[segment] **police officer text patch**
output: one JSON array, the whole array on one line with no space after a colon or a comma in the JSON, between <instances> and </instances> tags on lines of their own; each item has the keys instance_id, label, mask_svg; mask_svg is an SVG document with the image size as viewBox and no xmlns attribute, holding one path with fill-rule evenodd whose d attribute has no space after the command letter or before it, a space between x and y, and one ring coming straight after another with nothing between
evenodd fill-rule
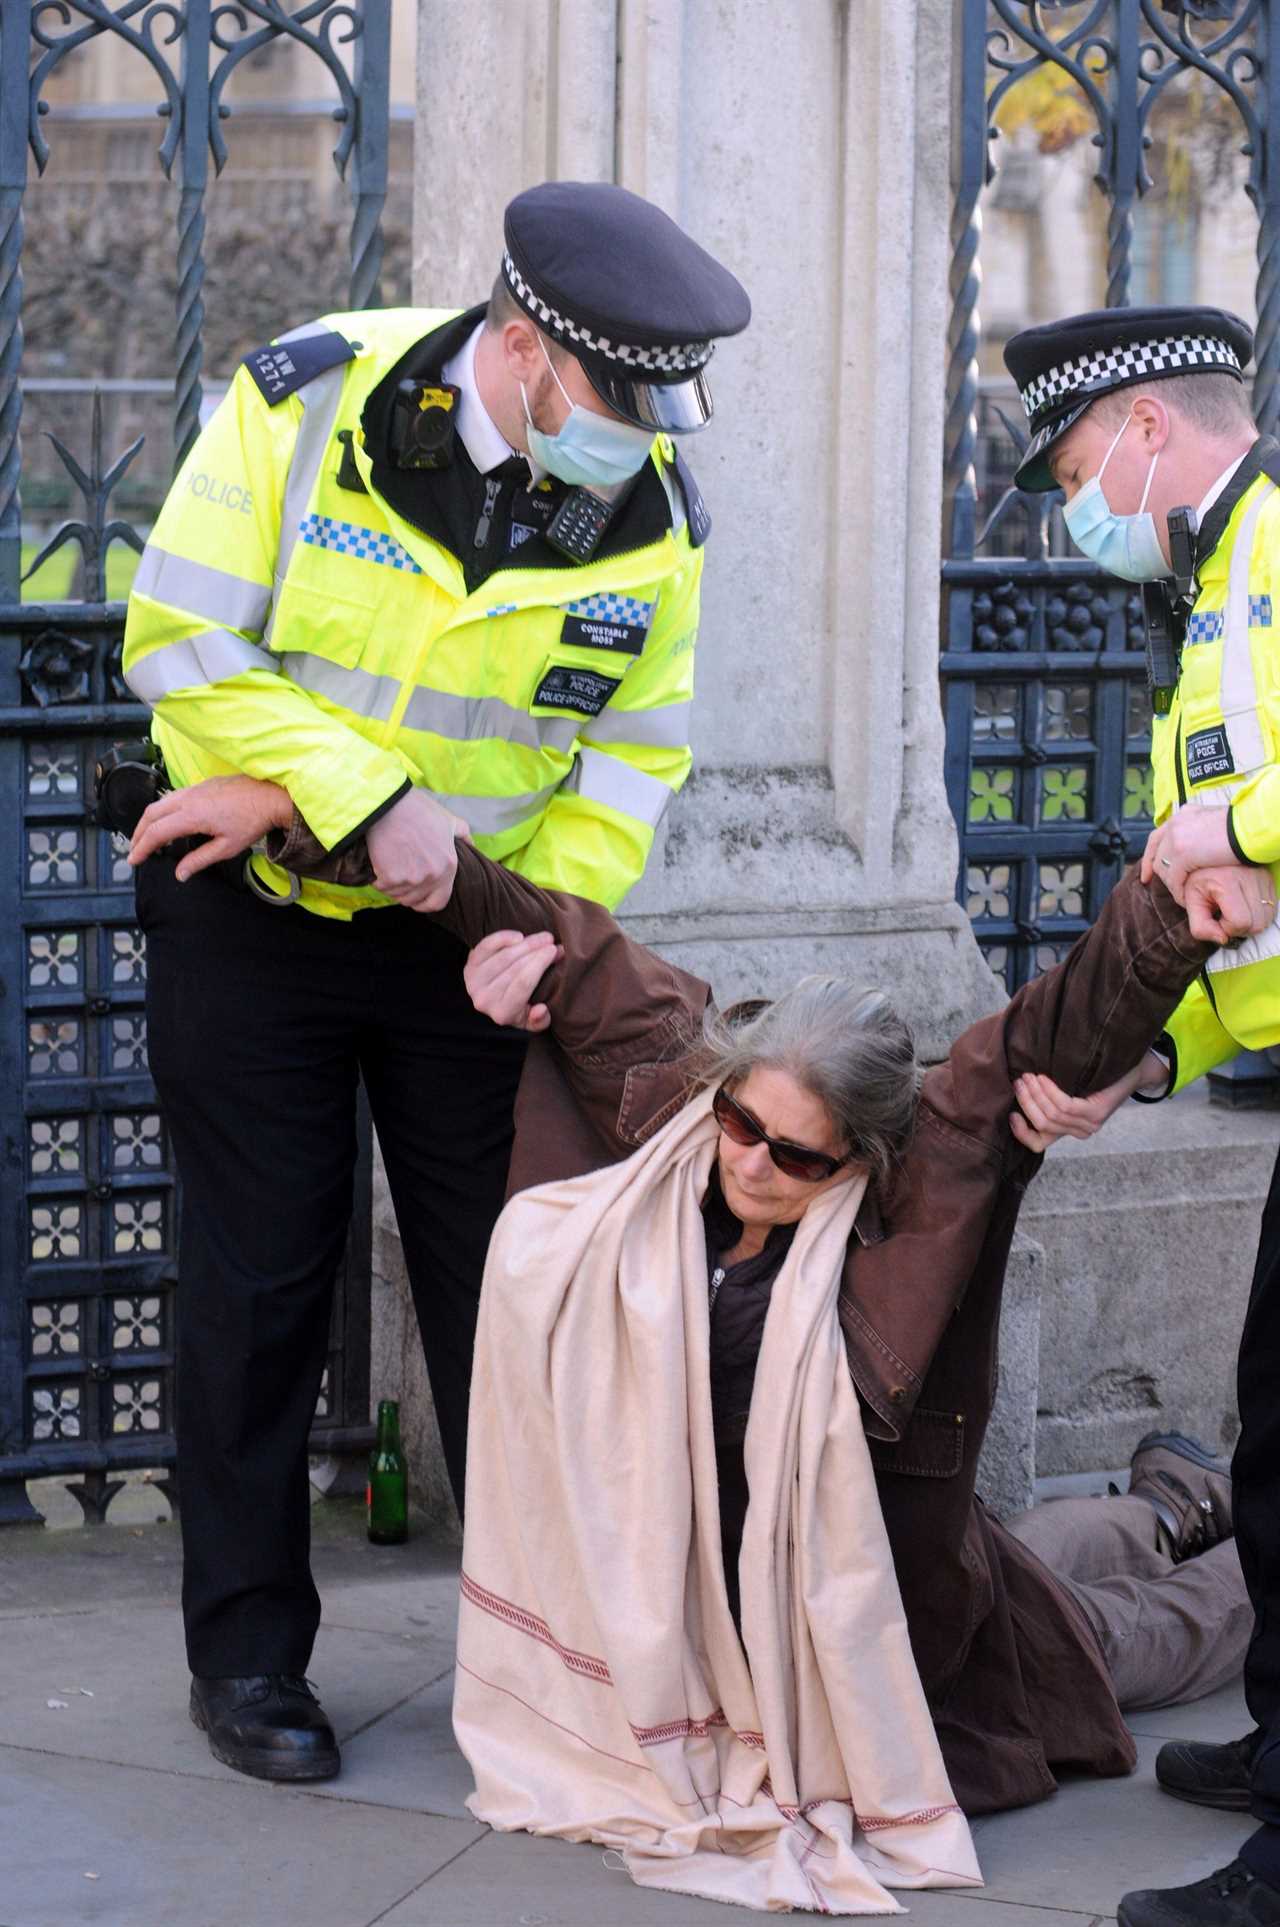
<instances>
[{"instance_id":1,"label":"police officer text patch","mask_svg":"<svg viewBox=\"0 0 1280 1927\"><path fill-rule=\"evenodd\" d=\"M618 687L621 679L565 665L555 665L546 672L533 698L533 707L552 707L592 718L599 715Z\"/></svg>"},{"instance_id":2,"label":"police officer text patch","mask_svg":"<svg viewBox=\"0 0 1280 1927\"><path fill-rule=\"evenodd\" d=\"M561 605L565 613L560 639L563 644L587 648L604 649L636 656L642 652L656 603L621 594L599 593Z\"/></svg>"},{"instance_id":3,"label":"police officer text patch","mask_svg":"<svg viewBox=\"0 0 1280 1927\"><path fill-rule=\"evenodd\" d=\"M268 344L244 357L244 363L267 403L273 407L320 374L355 357L355 347L342 334L326 329L314 335L275 345Z\"/></svg>"},{"instance_id":4,"label":"police officer text patch","mask_svg":"<svg viewBox=\"0 0 1280 1927\"><path fill-rule=\"evenodd\" d=\"M1234 773L1235 765L1224 727L1214 727L1199 731L1186 739L1186 763L1188 779L1193 784L1214 780Z\"/></svg>"}]
</instances>

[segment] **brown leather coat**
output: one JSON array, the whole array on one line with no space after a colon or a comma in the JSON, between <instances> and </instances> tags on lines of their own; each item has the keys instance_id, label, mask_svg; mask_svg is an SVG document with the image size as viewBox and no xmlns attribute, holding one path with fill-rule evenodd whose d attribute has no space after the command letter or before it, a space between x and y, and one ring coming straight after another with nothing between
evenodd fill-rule
<instances>
[{"instance_id":1,"label":"brown leather coat","mask_svg":"<svg viewBox=\"0 0 1280 1927\"><path fill-rule=\"evenodd\" d=\"M1013 1079L1024 1070L1042 1070L1075 1095L1105 1087L1138 1060L1208 955L1163 887L1143 888L1131 874L1110 895L1097 922L1060 965L959 1037L946 1061L925 1074L916 1135L890 1193L865 1203L847 1256L839 1304L851 1371L860 1395L915 1653L958 1799L970 1815L1030 1803L1055 1791L1055 1768L1125 1774L1136 1757L1091 1628L1048 1570L988 1514L975 1494L976 1467L995 1392L1001 1292L1021 1196L1040 1163L1009 1134ZM552 1032L533 1041L518 1099L511 1189L582 1172L628 1154L678 1109L690 1091L690 1056L709 988L625 936L608 912L580 899L543 892L460 845L457 883L443 922L469 946L496 929L553 930L567 953L537 990L552 1012Z\"/></svg>"}]
</instances>

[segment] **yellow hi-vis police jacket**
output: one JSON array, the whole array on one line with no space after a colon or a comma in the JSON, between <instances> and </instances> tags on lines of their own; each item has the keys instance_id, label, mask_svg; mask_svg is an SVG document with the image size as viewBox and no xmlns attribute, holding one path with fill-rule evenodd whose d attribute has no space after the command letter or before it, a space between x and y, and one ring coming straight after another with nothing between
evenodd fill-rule
<instances>
[{"instance_id":1,"label":"yellow hi-vis police jacket","mask_svg":"<svg viewBox=\"0 0 1280 1927\"><path fill-rule=\"evenodd\" d=\"M360 417L369 392L419 340L455 318L456 311L390 310L331 316L280 339L286 345L329 331L357 350L272 405L243 366L181 469L140 561L128 613L122 669L130 689L154 709L153 733L176 787L235 771L281 784L326 848L340 846L411 780L468 822L478 849L538 883L616 905L642 873L658 822L691 767L688 732L702 556L671 468L671 443L656 443L652 459L670 504L669 527L643 547L576 567L520 567L518 550L472 594L454 554L405 520L373 488ZM377 891L304 881L300 901L313 912L341 918L388 901ZM365 493L339 485L344 429ZM267 887L283 893L289 880L259 855L253 865Z\"/></svg>"},{"instance_id":2,"label":"yellow hi-vis police jacket","mask_svg":"<svg viewBox=\"0 0 1280 1927\"><path fill-rule=\"evenodd\" d=\"M1170 712L1153 723L1156 824L1182 805L1227 809L1229 841L1240 860L1270 867L1274 879L1280 879L1280 611L1280 491L1265 474L1256 478L1235 506L1220 542L1199 570L1200 593L1188 623L1179 680ZM1275 923L1259 936L1217 951L1169 1021L1165 1031L1176 1053L1170 1089L1175 1091L1244 1048L1259 1049L1280 1043L1280 912Z\"/></svg>"}]
</instances>

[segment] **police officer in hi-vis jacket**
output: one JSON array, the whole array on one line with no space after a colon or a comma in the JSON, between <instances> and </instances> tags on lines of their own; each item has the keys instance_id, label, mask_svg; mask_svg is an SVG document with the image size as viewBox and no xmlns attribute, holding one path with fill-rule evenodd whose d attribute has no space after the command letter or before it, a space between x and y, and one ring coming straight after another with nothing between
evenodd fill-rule
<instances>
[{"instance_id":1,"label":"police officer in hi-vis jacket","mask_svg":"<svg viewBox=\"0 0 1280 1927\"><path fill-rule=\"evenodd\" d=\"M1064 491L1066 526L1080 550L1117 576L1136 582L1175 577L1175 593L1166 599L1173 648L1153 727L1156 826L1142 862L1181 898L1188 874L1232 862L1268 869L1272 905L1280 865L1280 444L1257 434L1242 379L1253 348L1251 331L1238 317L1216 309L1167 307L1089 312L1011 338L1004 355L1026 406L1033 437L1015 478L1023 489ZM1184 1801L1251 1812L1260 1823L1232 1864L1189 1886L1130 1893L1119 1906L1122 1927L1280 1927L1280 1293L1280 1161L1265 1209L1239 1364L1240 1436L1231 1471L1235 1532L1256 1623L1244 1676L1255 1731L1229 1745L1171 1742L1157 1756L1157 1780ZM1216 952L1129 1086L1138 1097L1165 1097L1240 1051L1280 1044L1280 918L1256 936ZM1094 1100L1073 1100L1037 1077L1018 1089L1022 1108L1039 1128L1085 1136L1109 1113Z\"/></svg>"},{"instance_id":2,"label":"police officer in hi-vis jacket","mask_svg":"<svg viewBox=\"0 0 1280 1927\"><path fill-rule=\"evenodd\" d=\"M154 712L153 735L173 791L158 804L164 835L143 831L137 898L148 947L150 1059L183 1182L177 1417L192 1715L226 1764L274 1780L323 1779L339 1770L333 1731L305 1681L320 1609L309 1566L307 1439L325 1364L332 1290L351 1207L358 1081L365 1085L396 1207L451 1480L461 1500L471 1349L486 1244L503 1198L523 1040L476 1015L463 988L461 948L420 914L448 902L458 834L534 881L615 906L642 873L659 820L690 769L688 725L707 512L675 440L710 419L708 368L716 340L746 327L750 305L737 279L647 201L611 185L554 182L523 192L507 209L501 270L487 306L359 312L304 324L247 358L180 472L141 560L129 610L123 674ZM180 839L200 828L192 785L236 774L268 780L333 853L365 838L376 882L363 887L294 879L264 856L212 866Z\"/></svg>"}]
</instances>

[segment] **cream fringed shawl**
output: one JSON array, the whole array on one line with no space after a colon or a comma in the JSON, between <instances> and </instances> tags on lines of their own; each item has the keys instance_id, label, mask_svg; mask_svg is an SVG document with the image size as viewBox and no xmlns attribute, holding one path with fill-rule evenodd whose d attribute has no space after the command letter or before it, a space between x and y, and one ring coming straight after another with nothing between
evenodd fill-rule
<instances>
[{"instance_id":1,"label":"cream fringed shawl","mask_svg":"<svg viewBox=\"0 0 1280 1927\"><path fill-rule=\"evenodd\" d=\"M487 1264L473 1380L455 1730L477 1780L470 1810L489 1824L617 1847L637 1883L777 1911L799 1908L841 1914L900 1911L887 1889L981 1884L968 1827L953 1799L918 1678L836 1312L836 1288L862 1187L844 1184L818 1197L804 1215L774 1286L760 1353L745 1447L750 1499L740 1558L742 1641L729 1613L723 1575L709 1388L707 1271L701 1209L718 1139L707 1096L700 1096L622 1165L518 1195L501 1215Z\"/></svg>"}]
</instances>

